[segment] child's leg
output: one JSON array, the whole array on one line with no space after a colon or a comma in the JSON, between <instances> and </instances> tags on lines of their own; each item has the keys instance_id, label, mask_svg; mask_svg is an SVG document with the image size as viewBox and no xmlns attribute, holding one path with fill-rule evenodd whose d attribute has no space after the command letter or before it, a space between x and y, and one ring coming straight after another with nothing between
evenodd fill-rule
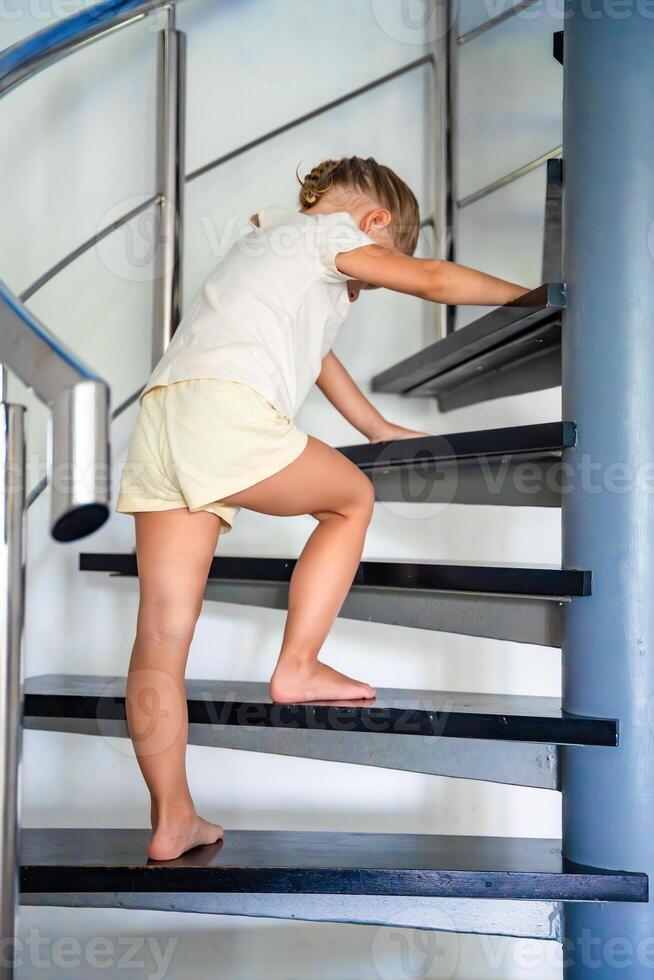
<instances>
[{"instance_id":1,"label":"child's leg","mask_svg":"<svg viewBox=\"0 0 654 980\"><path fill-rule=\"evenodd\" d=\"M188 721L184 684L186 662L196 622L200 612L205 584L219 534L220 518L205 511L191 514L186 508L135 514L140 593L137 631L128 675L126 707L129 728L138 761L151 795L153 835L148 850L149 857L158 860L172 859L195 845L215 842L222 834L222 829L197 817L187 782L185 763Z\"/></svg>"},{"instance_id":2,"label":"child's leg","mask_svg":"<svg viewBox=\"0 0 654 980\"><path fill-rule=\"evenodd\" d=\"M298 459L270 478L229 498L229 502L266 514L285 516L312 514L318 522L298 561L291 580L287 621L279 660L271 681L271 695L274 700L284 702L319 700L351 700L375 697L375 691L368 685L354 680L317 661L318 655L347 594L359 563L374 504L374 492L371 482L339 452L311 437L307 446Z\"/></svg>"}]
</instances>

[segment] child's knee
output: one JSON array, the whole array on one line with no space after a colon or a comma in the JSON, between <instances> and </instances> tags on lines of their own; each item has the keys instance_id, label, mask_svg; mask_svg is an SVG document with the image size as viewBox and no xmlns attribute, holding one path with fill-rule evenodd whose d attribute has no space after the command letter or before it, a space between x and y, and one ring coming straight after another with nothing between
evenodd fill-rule
<instances>
[{"instance_id":1,"label":"child's knee","mask_svg":"<svg viewBox=\"0 0 654 980\"><path fill-rule=\"evenodd\" d=\"M175 599L167 601L152 603L146 603L139 611L137 632L140 639L150 644L163 648L189 644L192 638L200 614L201 604L191 603Z\"/></svg>"},{"instance_id":2,"label":"child's knee","mask_svg":"<svg viewBox=\"0 0 654 980\"><path fill-rule=\"evenodd\" d=\"M358 478L349 489L350 491L345 498L330 510L312 513L313 517L320 521L336 518L354 520L367 526L370 522L373 513L375 500L375 493L373 485L369 479L361 473Z\"/></svg>"}]
</instances>

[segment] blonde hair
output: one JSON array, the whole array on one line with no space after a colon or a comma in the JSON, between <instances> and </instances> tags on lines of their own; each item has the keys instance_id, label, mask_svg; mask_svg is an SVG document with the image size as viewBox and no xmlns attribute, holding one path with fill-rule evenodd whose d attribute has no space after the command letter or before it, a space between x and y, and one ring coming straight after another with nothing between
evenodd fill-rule
<instances>
[{"instance_id":1,"label":"blonde hair","mask_svg":"<svg viewBox=\"0 0 654 980\"><path fill-rule=\"evenodd\" d=\"M298 176L301 187L299 194L300 207L305 210L315 205L322 196L334 187L353 188L367 194L390 212L392 218L391 231L394 243L402 252L411 255L415 251L420 229L419 206L414 194L405 182L391 169L378 163L373 157L365 159L355 156L338 160L326 160L317 165L302 179Z\"/></svg>"}]
</instances>

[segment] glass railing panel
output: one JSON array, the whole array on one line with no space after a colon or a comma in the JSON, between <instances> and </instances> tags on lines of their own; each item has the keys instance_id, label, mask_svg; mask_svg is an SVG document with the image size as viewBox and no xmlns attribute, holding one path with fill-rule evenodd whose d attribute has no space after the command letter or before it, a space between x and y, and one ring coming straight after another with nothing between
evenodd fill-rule
<instances>
[{"instance_id":1,"label":"glass railing panel","mask_svg":"<svg viewBox=\"0 0 654 980\"><path fill-rule=\"evenodd\" d=\"M113 408L140 386L150 371L152 332L153 207L145 212L83 255L41 289L29 302L30 308L51 330L61 342L109 383ZM10 397L27 406L28 454L28 488L33 490L47 470L50 411L29 391L10 375ZM112 434L112 455L116 458L115 430Z\"/></svg>"},{"instance_id":2,"label":"glass railing panel","mask_svg":"<svg viewBox=\"0 0 654 980\"><path fill-rule=\"evenodd\" d=\"M562 71L552 56L552 34L560 25L560 20L550 14L549 9L536 5L530 12L533 16L528 20L525 12L459 48L458 197L462 198L534 159L562 142Z\"/></svg>"},{"instance_id":3,"label":"glass railing panel","mask_svg":"<svg viewBox=\"0 0 654 980\"><path fill-rule=\"evenodd\" d=\"M457 245L459 258L462 263L534 287L541 283L542 267L542 244L546 189L546 165L542 166L485 198L470 205L459 212ZM462 326L487 312L485 307L460 307L457 311L457 326Z\"/></svg>"},{"instance_id":4,"label":"glass railing panel","mask_svg":"<svg viewBox=\"0 0 654 980\"><path fill-rule=\"evenodd\" d=\"M0 267L4 279L13 290L19 293L64 256L142 198L155 192L155 118L156 38L147 19L50 67L0 100L0 124L3 134L3 150L0 160L0 178L3 188L3 228L11 230L0 237Z\"/></svg>"},{"instance_id":5,"label":"glass railing panel","mask_svg":"<svg viewBox=\"0 0 654 980\"><path fill-rule=\"evenodd\" d=\"M522 7L525 0L464 0L457 4L459 13L459 22L458 26L459 36L463 36L491 22L497 17L510 11L516 11L516 15L522 15Z\"/></svg>"},{"instance_id":6,"label":"glass railing panel","mask_svg":"<svg viewBox=\"0 0 654 980\"><path fill-rule=\"evenodd\" d=\"M30 306L60 339L111 385L113 406L127 397L149 374L151 350L152 289L152 241L149 236L153 225L153 212L151 208L88 252L49 283L30 300Z\"/></svg>"},{"instance_id":7,"label":"glass railing panel","mask_svg":"<svg viewBox=\"0 0 654 980\"><path fill-rule=\"evenodd\" d=\"M189 61L187 129L188 133L187 169L191 171L223 153L323 103L425 54L430 23L409 21L409 30L402 22L400 8L407 6L394 0L378 0L358 5L354 16L350 0L335 0L318 8L313 4L290 4L285 0L268 0L265 9L265 30L262 30L261 9L257 4L217 4L211 0L197 0L180 6L176 16L179 28L188 32L193 46ZM352 151L366 155L367 130L363 130ZM347 134L356 132L347 126Z\"/></svg>"},{"instance_id":8,"label":"glass railing panel","mask_svg":"<svg viewBox=\"0 0 654 980\"><path fill-rule=\"evenodd\" d=\"M297 160L306 168L343 147L343 133L361 133L350 149L371 155L395 168L416 192L424 214L429 213L431 202L430 169L431 147L428 123L431 110L431 68L424 67L307 123L189 183L186 189L185 255L184 279L187 302L239 233L247 230L247 218L257 209L273 202L295 207L298 187L294 171ZM430 247L430 233L426 233L426 248Z\"/></svg>"}]
</instances>

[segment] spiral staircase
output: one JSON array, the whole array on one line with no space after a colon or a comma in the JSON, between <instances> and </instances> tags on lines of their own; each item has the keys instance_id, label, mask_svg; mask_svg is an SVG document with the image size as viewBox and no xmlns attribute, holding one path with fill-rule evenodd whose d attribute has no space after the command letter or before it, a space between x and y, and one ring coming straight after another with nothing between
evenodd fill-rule
<instances>
[{"instance_id":1,"label":"spiral staircase","mask_svg":"<svg viewBox=\"0 0 654 980\"><path fill-rule=\"evenodd\" d=\"M1 752L5 822L1 889L3 936L13 936L15 904L171 910L326 921L391 924L438 930L563 940L566 905L648 903L648 875L637 865L624 869L574 860L559 840L392 834L229 831L223 843L159 864L145 859L146 830L47 828L18 830L16 775L20 749L20 728L126 738L124 679L80 674L49 674L21 679L25 512L45 486L26 494L22 409L3 403L5 480L3 565L7 591L0 693L6 705ZM555 698L383 688L372 705L272 705L263 684L192 678L187 683L191 743L552 790L565 790L564 757L572 767L582 746L594 763L620 751L622 717L616 712L575 711ZM594 567L539 568L396 561L362 562L341 617L559 648L568 641L570 611L592 601ZM509 306L498 308L375 376L373 389L406 397L436 397L442 411L561 384L567 301L561 266L563 172L559 153L548 159L543 285ZM579 445L579 419L571 414L562 421L423 437L395 443L346 446L340 450L372 480L379 501L561 508L570 464ZM17 298L3 286L0 295L0 359L53 410L52 472L72 462L100 473L92 486L71 481L63 492L53 483L51 524L54 539L74 541L98 527L110 513L106 468L111 420L107 385L59 343L26 306L34 292L98 239L96 235ZM161 0L108 0L62 21L0 54L0 96L77 50L164 8L170 17L160 41L160 190L154 201L167 251L157 283L158 355L180 318L178 217L184 204L184 40L174 23L175 4ZM206 589L207 600L284 609L294 557L214 559ZM240 148L244 152L282 131L429 62L436 70L452 53L450 36L445 47ZM135 578L135 555L85 552L80 555L80 573ZM555 52L563 62L562 36L555 38ZM138 391L112 414L121 414L138 396ZM451 253L452 243L440 240L441 252Z\"/></svg>"}]
</instances>

